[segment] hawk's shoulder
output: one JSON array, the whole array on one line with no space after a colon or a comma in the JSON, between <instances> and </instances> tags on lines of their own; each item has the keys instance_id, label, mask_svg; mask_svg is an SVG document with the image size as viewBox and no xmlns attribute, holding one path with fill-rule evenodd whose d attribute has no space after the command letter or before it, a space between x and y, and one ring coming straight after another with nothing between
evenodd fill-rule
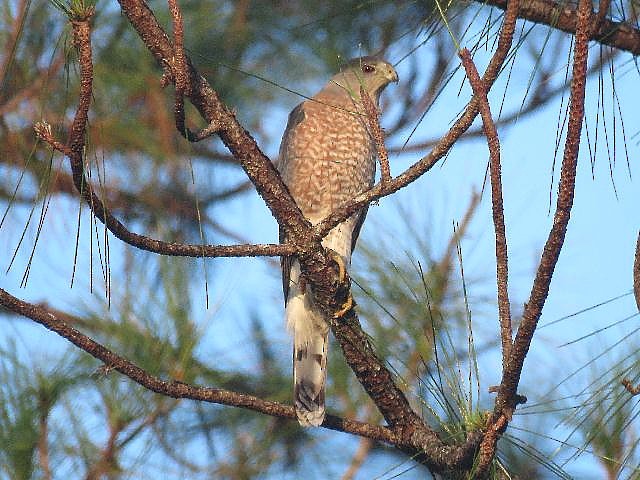
<instances>
[{"instance_id":1,"label":"hawk's shoulder","mask_svg":"<svg viewBox=\"0 0 640 480\"><path fill-rule=\"evenodd\" d=\"M304 121L305 117L305 112L304 108L305 102L302 102L295 107L290 113L288 119L287 125L285 131L285 136L291 131L297 127L300 123Z\"/></svg>"}]
</instances>

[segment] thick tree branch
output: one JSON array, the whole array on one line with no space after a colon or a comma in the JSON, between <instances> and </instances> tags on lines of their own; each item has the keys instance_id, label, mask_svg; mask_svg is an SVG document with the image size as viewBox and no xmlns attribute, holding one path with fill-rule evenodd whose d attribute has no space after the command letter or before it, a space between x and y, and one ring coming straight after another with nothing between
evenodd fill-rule
<instances>
[{"instance_id":1,"label":"thick tree branch","mask_svg":"<svg viewBox=\"0 0 640 480\"><path fill-rule=\"evenodd\" d=\"M103 346L70 325L53 310L22 301L0 288L0 304L12 312L29 318L66 339L81 349L104 363L107 368L116 370L151 391L174 398L183 398L244 408L268 415L292 419L296 418L293 407L265 400L249 395L226 390L191 385L176 381L167 381L150 374L141 368ZM373 439L377 441L398 445L399 437L387 427L373 425L329 415L323 425L324 427Z\"/></svg>"},{"instance_id":2,"label":"thick tree branch","mask_svg":"<svg viewBox=\"0 0 640 480\"><path fill-rule=\"evenodd\" d=\"M567 2L558 2L551 0L528 0L520 5L518 12L518 17L537 23L544 24L552 28L571 34L577 34L578 10L575 6ZM635 56L640 55L640 30L630 23L614 21L604 18L607 9L600 11L588 36L589 39L617 49L629 52ZM477 1L505 10L509 2L505 0L477 0Z\"/></svg>"},{"instance_id":3,"label":"thick tree branch","mask_svg":"<svg viewBox=\"0 0 640 480\"><path fill-rule=\"evenodd\" d=\"M301 264L304 275L314 287L314 296L328 318L341 307L337 298L338 286L331 258L322 248L320 242L321 238L302 215L271 162L259 149L254 140L241 126L204 79L198 75L187 57L185 57L189 70L189 87L184 87L191 101L200 112L207 123L220 126L217 133L232 153L236 157L281 226L297 249L296 254ZM456 461L469 465L480 438L471 438L469 443L460 447L443 445L436 432L428 428L411 408L403 393L395 384L391 374L376 356L354 313L350 312L349 318L333 322L334 333L340 342L347 361L392 428L398 428L402 439L401 444L412 445L414 450L426 452L426 462L436 470L441 470L455 466ZM140 35L147 47L161 64L171 65L174 53L166 35L145 3L138 0L119 0L124 12Z\"/></svg>"}]
</instances>

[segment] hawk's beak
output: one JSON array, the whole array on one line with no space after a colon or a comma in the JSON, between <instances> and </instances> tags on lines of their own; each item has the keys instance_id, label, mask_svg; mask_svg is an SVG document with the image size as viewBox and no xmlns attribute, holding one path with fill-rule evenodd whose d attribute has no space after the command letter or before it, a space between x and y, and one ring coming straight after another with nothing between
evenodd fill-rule
<instances>
[{"instance_id":1,"label":"hawk's beak","mask_svg":"<svg viewBox=\"0 0 640 480\"><path fill-rule=\"evenodd\" d=\"M391 65L387 64L385 71L385 76L388 80L389 82L398 83L399 79L398 75L396 71Z\"/></svg>"}]
</instances>

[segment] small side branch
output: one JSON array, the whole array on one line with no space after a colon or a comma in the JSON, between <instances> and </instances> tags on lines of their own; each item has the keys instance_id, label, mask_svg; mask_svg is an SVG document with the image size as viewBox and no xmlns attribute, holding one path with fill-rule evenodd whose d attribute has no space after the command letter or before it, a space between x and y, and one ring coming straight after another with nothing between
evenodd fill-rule
<instances>
[{"instance_id":1,"label":"small side branch","mask_svg":"<svg viewBox=\"0 0 640 480\"><path fill-rule=\"evenodd\" d=\"M185 105L184 98L191 95L189 77L189 68L184 50L184 35L183 18L179 7L176 0L168 0L168 6L172 19L174 43L174 56L170 65L174 80L175 88L174 117L177 130L184 138L191 142L197 142L207 138L215 134L222 128L222 124L218 122L212 122L206 127L198 132L194 133L186 126L185 115Z\"/></svg>"},{"instance_id":2,"label":"small side branch","mask_svg":"<svg viewBox=\"0 0 640 480\"><path fill-rule=\"evenodd\" d=\"M381 170L381 182L384 183L391 180L391 176L387 150L385 144L385 139L384 132L380 124L379 113L374 103L369 95L361 85L360 90L360 94L366 115L368 120L370 133L375 143Z\"/></svg>"},{"instance_id":3,"label":"small side branch","mask_svg":"<svg viewBox=\"0 0 640 480\"><path fill-rule=\"evenodd\" d=\"M498 306L501 336L503 369L505 367L510 355L512 340L512 325L510 304L508 292L508 255L502 189L500 151L500 145L496 127L493 121L487 96L487 92L484 83L481 79L468 50L465 48L458 52L475 96L479 102L479 109L489 149L490 163L490 174L492 194L492 207L495 236L496 268Z\"/></svg>"},{"instance_id":4,"label":"small side branch","mask_svg":"<svg viewBox=\"0 0 640 480\"><path fill-rule=\"evenodd\" d=\"M454 144L471 126L475 118L479 112L477 99L473 98L460 117L437 143L430 152L398 176L385 183L381 183L356 197L339 209L333 212L315 227L317 234L323 237L333 228L368 204L381 198L392 194L410 184L427 172L442 158L446 155ZM498 41L498 45L482 78L488 92L495 81L506 59L512 44L520 0L510 0L506 9Z\"/></svg>"},{"instance_id":5,"label":"small side branch","mask_svg":"<svg viewBox=\"0 0 640 480\"><path fill-rule=\"evenodd\" d=\"M511 313L508 292L508 259L502 191L500 156L500 144L496 128L492 118L485 85L481 79L468 49L464 48L459 53L460 57L473 91L482 119L484 131L487 139L490 161L490 173L492 192L492 207L495 236L496 268L498 306L502 348L502 361L504 373L511 352L512 342L512 334ZM480 447L480 460L477 471L483 474L487 471L496 454L497 442L508 423L508 418L502 415L497 418L490 418L489 426L483 437Z\"/></svg>"}]
</instances>

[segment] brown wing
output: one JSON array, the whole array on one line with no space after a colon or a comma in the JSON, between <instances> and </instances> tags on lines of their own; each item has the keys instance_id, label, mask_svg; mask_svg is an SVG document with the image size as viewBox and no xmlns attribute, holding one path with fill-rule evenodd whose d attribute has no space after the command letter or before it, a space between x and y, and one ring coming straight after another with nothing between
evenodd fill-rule
<instances>
[{"instance_id":1,"label":"brown wing","mask_svg":"<svg viewBox=\"0 0 640 480\"><path fill-rule=\"evenodd\" d=\"M363 224L368 211L369 206L367 205L362 209L358 215L358 217L352 233L351 251L353 252L356 246L357 241Z\"/></svg>"},{"instance_id":2,"label":"brown wing","mask_svg":"<svg viewBox=\"0 0 640 480\"><path fill-rule=\"evenodd\" d=\"M289 282L290 272L294 257L290 256L281 256L282 283L283 284L284 302L286 307L288 297L289 289ZM284 243L286 240L285 232L281 227L279 230L279 235L280 243Z\"/></svg>"},{"instance_id":3,"label":"brown wing","mask_svg":"<svg viewBox=\"0 0 640 480\"><path fill-rule=\"evenodd\" d=\"M289 115L287 124L280 147L278 169L282 175L290 167L290 163L296 159L290 157L288 150L289 143L294 132L297 126L304 120L305 116L303 108L304 102L294 108ZM281 256L282 279L285 307L286 305L288 296L290 272L294 257L290 256ZM279 239L280 243L284 243L287 239L283 229L279 227Z\"/></svg>"},{"instance_id":4,"label":"brown wing","mask_svg":"<svg viewBox=\"0 0 640 480\"><path fill-rule=\"evenodd\" d=\"M369 205L364 206L358 214L357 218L352 235L351 251L353 252L356 246L357 241L363 224L369 209ZM377 158L377 154L373 153L371 160L373 168L372 175L370 182L367 188L372 188L374 184L374 178L376 166ZM375 146L371 149L375 151Z\"/></svg>"}]
</instances>

